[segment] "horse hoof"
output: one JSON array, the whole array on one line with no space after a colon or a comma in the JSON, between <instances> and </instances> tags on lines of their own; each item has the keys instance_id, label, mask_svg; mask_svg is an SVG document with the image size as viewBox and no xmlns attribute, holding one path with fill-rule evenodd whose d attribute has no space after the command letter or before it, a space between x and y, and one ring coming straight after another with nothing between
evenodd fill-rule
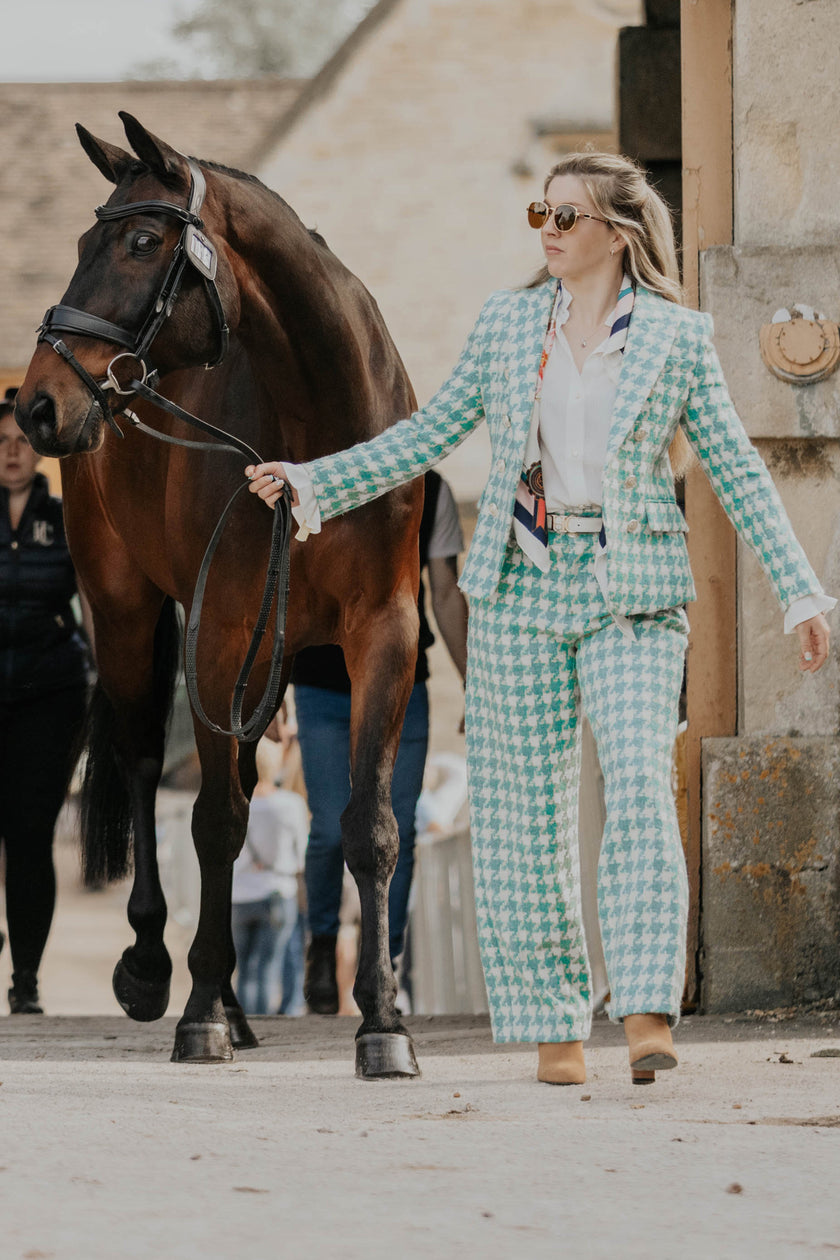
<instances>
[{"instance_id":1,"label":"horse hoof","mask_svg":"<svg viewBox=\"0 0 840 1260\"><path fill-rule=\"evenodd\" d=\"M121 958L117 963L113 974L112 985L115 996L120 1006L131 1019L140 1022L150 1022L161 1018L165 1013L169 1002L170 984L169 980L159 981L141 980L131 973Z\"/></svg>"},{"instance_id":2,"label":"horse hoof","mask_svg":"<svg viewBox=\"0 0 840 1260\"><path fill-rule=\"evenodd\" d=\"M259 1047L259 1041L250 1026L243 1010L239 1007L226 1007L225 1012L229 1026L231 1043L234 1049L247 1049Z\"/></svg>"},{"instance_id":3,"label":"horse hoof","mask_svg":"<svg viewBox=\"0 0 840 1260\"><path fill-rule=\"evenodd\" d=\"M356 1038L356 1076L365 1079L416 1077L421 1074L415 1055L412 1040L407 1033L367 1033Z\"/></svg>"},{"instance_id":4,"label":"horse hoof","mask_svg":"<svg viewBox=\"0 0 840 1260\"><path fill-rule=\"evenodd\" d=\"M232 1061L234 1054L228 1024L219 1022L190 1023L180 1023L177 1027L174 1047L171 1062L215 1063Z\"/></svg>"}]
</instances>

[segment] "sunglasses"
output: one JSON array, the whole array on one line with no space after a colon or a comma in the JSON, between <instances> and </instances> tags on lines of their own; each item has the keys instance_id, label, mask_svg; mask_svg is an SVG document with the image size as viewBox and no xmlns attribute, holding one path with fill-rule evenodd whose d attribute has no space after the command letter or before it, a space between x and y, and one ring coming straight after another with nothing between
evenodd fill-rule
<instances>
[{"instance_id":1,"label":"sunglasses","mask_svg":"<svg viewBox=\"0 0 840 1260\"><path fill-rule=\"evenodd\" d=\"M608 221L581 211L575 205L564 203L552 208L544 201L531 202L527 209L528 223L533 229L540 229L551 217L557 230L562 233L571 231L576 225L579 218L584 218L603 223L608 224Z\"/></svg>"}]
</instances>

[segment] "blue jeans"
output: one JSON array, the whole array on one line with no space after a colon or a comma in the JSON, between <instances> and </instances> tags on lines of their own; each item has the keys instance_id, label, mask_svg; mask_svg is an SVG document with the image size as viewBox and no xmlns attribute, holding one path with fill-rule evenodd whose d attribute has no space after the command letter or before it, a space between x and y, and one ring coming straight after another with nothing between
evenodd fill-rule
<instances>
[{"instance_id":1,"label":"blue jeans","mask_svg":"<svg viewBox=\"0 0 840 1260\"><path fill-rule=\"evenodd\" d=\"M312 935L337 935L344 866L339 819L350 797L349 746L351 695L318 687L297 685L295 693L299 738L311 820L305 867L309 924ZM399 831L399 856L389 890L390 952L392 960L402 952L414 858L416 804L422 785L428 741L428 696L425 682L414 685L407 708L392 783L392 804Z\"/></svg>"},{"instance_id":2,"label":"blue jeans","mask_svg":"<svg viewBox=\"0 0 840 1260\"><path fill-rule=\"evenodd\" d=\"M297 896L287 897L276 895L256 901L233 904L231 924L237 963L237 997L245 1013L262 1015L274 1012L279 977L278 973L286 946L294 931L298 914Z\"/></svg>"}]
</instances>

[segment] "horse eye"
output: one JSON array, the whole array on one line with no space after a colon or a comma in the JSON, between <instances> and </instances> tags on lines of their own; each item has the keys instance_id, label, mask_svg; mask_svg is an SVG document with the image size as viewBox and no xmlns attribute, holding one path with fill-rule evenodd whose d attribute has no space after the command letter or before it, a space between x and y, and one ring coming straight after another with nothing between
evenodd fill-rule
<instances>
[{"instance_id":1,"label":"horse eye","mask_svg":"<svg viewBox=\"0 0 840 1260\"><path fill-rule=\"evenodd\" d=\"M156 236L146 232L135 232L129 239L128 244L129 252L138 256L145 256L154 253L157 249L160 242Z\"/></svg>"}]
</instances>

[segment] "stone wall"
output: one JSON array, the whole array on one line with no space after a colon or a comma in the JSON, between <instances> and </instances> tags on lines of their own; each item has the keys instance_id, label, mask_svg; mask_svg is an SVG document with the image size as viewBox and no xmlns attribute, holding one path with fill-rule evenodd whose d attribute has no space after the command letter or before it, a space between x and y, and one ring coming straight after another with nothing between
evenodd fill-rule
<instances>
[{"instance_id":1,"label":"stone wall","mask_svg":"<svg viewBox=\"0 0 840 1260\"><path fill-rule=\"evenodd\" d=\"M811 385L789 385L770 374L759 353L759 330L781 308L804 302L840 321L840 250L836 229L840 182L840 131L831 123L837 107L836 53L840 43L840 6L830 0L791 5L785 0L734 0L733 19L735 244L707 250L701 260L701 300L716 319L716 341L734 402L749 433L769 467L802 544L828 593L840 595L840 375ZM781 633L781 612L753 555L741 545L738 562L738 736L705 741L703 796L703 961L705 1009L720 1010L835 999L840 992L840 878L840 787L837 771L840 725L840 672L836 643L826 667L815 677L797 671L798 641Z\"/></svg>"}]
</instances>

